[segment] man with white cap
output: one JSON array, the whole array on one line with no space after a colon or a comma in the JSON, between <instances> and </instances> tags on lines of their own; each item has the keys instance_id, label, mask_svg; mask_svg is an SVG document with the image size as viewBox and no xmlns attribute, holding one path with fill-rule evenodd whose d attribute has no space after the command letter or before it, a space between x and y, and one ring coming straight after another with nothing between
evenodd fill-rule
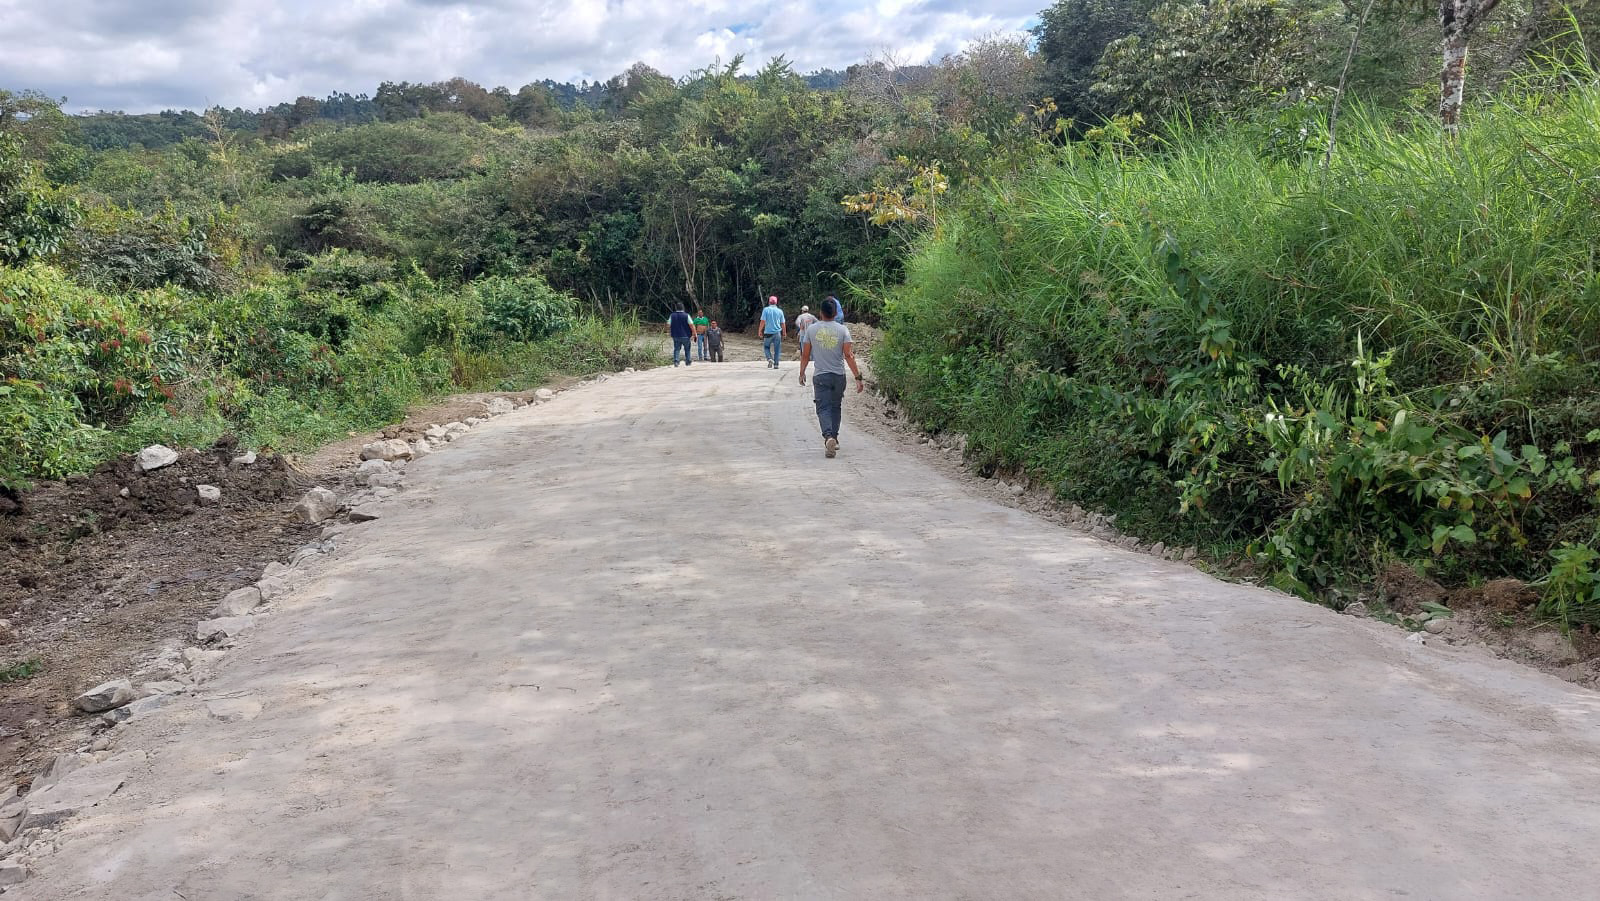
<instances>
[{"instance_id":1,"label":"man with white cap","mask_svg":"<svg viewBox=\"0 0 1600 901\"><path fill-rule=\"evenodd\" d=\"M805 338L806 331L810 326L818 321L817 317L809 312L809 306L803 305L799 316L797 316L795 322L797 341L799 344L803 345Z\"/></svg>"},{"instance_id":2,"label":"man with white cap","mask_svg":"<svg viewBox=\"0 0 1600 901\"><path fill-rule=\"evenodd\" d=\"M761 313L761 318L763 341L763 352L769 368L779 368L781 361L781 351L782 341L787 332L786 316L778 306L778 298L770 295L767 305Z\"/></svg>"}]
</instances>

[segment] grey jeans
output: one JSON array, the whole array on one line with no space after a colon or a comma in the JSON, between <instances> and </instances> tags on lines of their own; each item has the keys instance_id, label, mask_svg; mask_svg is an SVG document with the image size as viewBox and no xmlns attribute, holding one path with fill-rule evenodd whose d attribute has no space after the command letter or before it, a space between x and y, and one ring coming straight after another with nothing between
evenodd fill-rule
<instances>
[{"instance_id":1,"label":"grey jeans","mask_svg":"<svg viewBox=\"0 0 1600 901\"><path fill-rule=\"evenodd\" d=\"M837 438L842 418L842 402L846 386L846 376L841 373L817 373L813 378L815 404L823 438Z\"/></svg>"}]
</instances>

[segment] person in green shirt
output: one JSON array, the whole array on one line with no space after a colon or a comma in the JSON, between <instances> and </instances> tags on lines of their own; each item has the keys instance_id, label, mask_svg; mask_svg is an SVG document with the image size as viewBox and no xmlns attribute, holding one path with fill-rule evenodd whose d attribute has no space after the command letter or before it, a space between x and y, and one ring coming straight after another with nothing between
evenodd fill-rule
<instances>
[{"instance_id":1,"label":"person in green shirt","mask_svg":"<svg viewBox=\"0 0 1600 901\"><path fill-rule=\"evenodd\" d=\"M707 346L707 332L710 322L702 310L697 309L696 313L692 321L696 338L697 352L697 359L701 361L709 361L709 356Z\"/></svg>"}]
</instances>

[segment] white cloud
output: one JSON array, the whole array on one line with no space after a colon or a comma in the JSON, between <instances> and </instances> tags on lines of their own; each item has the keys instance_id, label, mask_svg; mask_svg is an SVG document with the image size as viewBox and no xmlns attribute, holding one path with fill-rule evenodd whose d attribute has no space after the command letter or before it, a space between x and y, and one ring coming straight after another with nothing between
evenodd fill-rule
<instances>
[{"instance_id":1,"label":"white cloud","mask_svg":"<svg viewBox=\"0 0 1600 901\"><path fill-rule=\"evenodd\" d=\"M191 0L0 0L0 88L41 90L67 99L73 110L105 108L137 112L218 104L253 108L303 95L322 96L334 91L370 94L381 81L433 81L460 75L483 84L516 87L535 80L604 80L641 60L676 77L743 52L754 65L782 53L801 71L844 67L888 51L901 62L924 62L956 51L982 35L1020 30L1048 0L1001 0L983 4L933 0L773 0L743 3L715 0Z\"/></svg>"}]
</instances>

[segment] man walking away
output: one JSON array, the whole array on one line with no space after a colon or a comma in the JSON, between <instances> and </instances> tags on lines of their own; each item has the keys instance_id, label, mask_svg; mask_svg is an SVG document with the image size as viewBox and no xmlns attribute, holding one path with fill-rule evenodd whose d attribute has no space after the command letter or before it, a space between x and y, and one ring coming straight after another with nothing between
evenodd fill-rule
<instances>
[{"instance_id":1,"label":"man walking away","mask_svg":"<svg viewBox=\"0 0 1600 901\"><path fill-rule=\"evenodd\" d=\"M696 338L697 359L701 361L708 361L706 332L709 326L709 321L702 310L697 310L692 322Z\"/></svg>"},{"instance_id":2,"label":"man walking away","mask_svg":"<svg viewBox=\"0 0 1600 901\"><path fill-rule=\"evenodd\" d=\"M763 352L769 367L775 369L780 367L782 341L787 332L786 317L778 305L778 297L770 296L766 307L761 314L763 341Z\"/></svg>"},{"instance_id":3,"label":"man walking away","mask_svg":"<svg viewBox=\"0 0 1600 901\"><path fill-rule=\"evenodd\" d=\"M673 343L673 364L675 368L679 365L678 358L681 349L685 366L692 365L691 344L694 333L693 324L682 303L679 303L669 319L669 330Z\"/></svg>"},{"instance_id":4,"label":"man walking away","mask_svg":"<svg viewBox=\"0 0 1600 901\"><path fill-rule=\"evenodd\" d=\"M841 325L845 323L845 310L841 302L834 295L829 295L825 300L831 301L835 304L838 310L838 314L835 321Z\"/></svg>"},{"instance_id":5,"label":"man walking away","mask_svg":"<svg viewBox=\"0 0 1600 901\"><path fill-rule=\"evenodd\" d=\"M710 357L710 361L723 362L723 332L715 320L710 323L705 335L708 345Z\"/></svg>"},{"instance_id":6,"label":"man walking away","mask_svg":"<svg viewBox=\"0 0 1600 901\"><path fill-rule=\"evenodd\" d=\"M865 390L853 351L853 343L848 329L836 321L839 307L837 301L830 297L821 304L822 320L808 327L801 344L799 384L804 387L806 368L814 360L818 370L814 379L814 399L823 438L826 458L835 458L839 446L838 437L842 414L842 401L846 387L845 366L855 376L857 394Z\"/></svg>"},{"instance_id":7,"label":"man walking away","mask_svg":"<svg viewBox=\"0 0 1600 901\"><path fill-rule=\"evenodd\" d=\"M818 321L817 317L809 311L809 306L802 306L800 314L795 321L797 343L803 344L806 332L810 325Z\"/></svg>"}]
</instances>

